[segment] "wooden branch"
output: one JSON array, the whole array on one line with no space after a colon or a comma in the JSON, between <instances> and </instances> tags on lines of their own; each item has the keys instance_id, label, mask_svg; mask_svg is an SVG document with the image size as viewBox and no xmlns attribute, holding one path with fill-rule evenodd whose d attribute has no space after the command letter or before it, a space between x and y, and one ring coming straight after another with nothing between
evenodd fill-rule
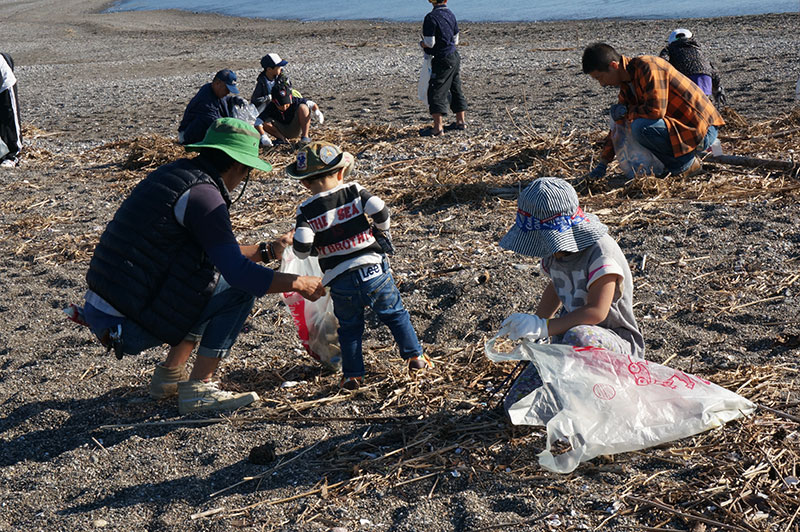
<instances>
[{"instance_id":1,"label":"wooden branch","mask_svg":"<svg viewBox=\"0 0 800 532\"><path fill-rule=\"evenodd\" d=\"M662 510L679 516L687 519L691 519L715 526L727 529L739 531L753 530L751 527L743 528L739 526L730 525L690 513L683 512L677 509L658 502L629 495L625 495L624 498L638 504L650 505Z\"/></svg>"},{"instance_id":2,"label":"wooden branch","mask_svg":"<svg viewBox=\"0 0 800 532\"><path fill-rule=\"evenodd\" d=\"M767 411L779 417L793 421L800 424L800 417L795 416L785 412L775 409L759 404L757 404L757 407Z\"/></svg>"},{"instance_id":3,"label":"wooden branch","mask_svg":"<svg viewBox=\"0 0 800 532\"><path fill-rule=\"evenodd\" d=\"M797 168L798 164L791 161L768 159L762 159L758 158L732 155L722 155L718 156L712 155L707 155L704 159L704 161L737 166L741 166L753 168L767 168L787 171L790 172Z\"/></svg>"}]
</instances>

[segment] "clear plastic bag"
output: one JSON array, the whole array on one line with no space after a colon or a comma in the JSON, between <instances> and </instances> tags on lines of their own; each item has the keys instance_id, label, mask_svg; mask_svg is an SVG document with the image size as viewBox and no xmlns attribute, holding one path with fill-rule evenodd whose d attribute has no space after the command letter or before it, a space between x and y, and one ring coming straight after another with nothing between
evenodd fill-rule
<instances>
[{"instance_id":1,"label":"clear plastic bag","mask_svg":"<svg viewBox=\"0 0 800 532\"><path fill-rule=\"evenodd\" d=\"M341 367L341 352L338 339L338 321L334 315L332 299L329 294L313 302L306 299L296 292L281 293L282 299L287 306L295 323L301 343L309 355L329 370L338 371ZM280 271L300 275L321 276L322 272L316 257L310 256L303 260L297 258L290 245L284 251Z\"/></svg>"},{"instance_id":2,"label":"clear plastic bag","mask_svg":"<svg viewBox=\"0 0 800 532\"><path fill-rule=\"evenodd\" d=\"M418 99L426 103L427 105L427 96L428 88L431 76L431 70L432 56L426 53L421 68L418 83Z\"/></svg>"},{"instance_id":3,"label":"clear plastic bag","mask_svg":"<svg viewBox=\"0 0 800 532\"><path fill-rule=\"evenodd\" d=\"M227 106L228 108L228 116L242 120L250 124L254 124L259 114L257 107L240 97L232 96L228 98Z\"/></svg>"},{"instance_id":4,"label":"clear plastic bag","mask_svg":"<svg viewBox=\"0 0 800 532\"><path fill-rule=\"evenodd\" d=\"M610 119L610 126L613 144L617 161L619 166L629 179L646 175L660 175L664 173L664 165L654 154L635 140L632 134L630 124L621 125Z\"/></svg>"},{"instance_id":5,"label":"clear plastic bag","mask_svg":"<svg viewBox=\"0 0 800 532\"><path fill-rule=\"evenodd\" d=\"M568 473L577 468L580 463L600 455L606 455L642 449L689 436L717 427L754 411L756 405L741 396L695 376L651 362L597 348L576 348L568 345L540 344L525 339L508 354L495 351L496 336L485 345L486 356L492 361L529 360L535 365L544 384L511 406L508 413L513 424L544 425L547 431L546 449L538 455L540 466L555 472ZM553 454L552 447L557 440L571 444L571 449L561 454Z\"/></svg>"}]
</instances>

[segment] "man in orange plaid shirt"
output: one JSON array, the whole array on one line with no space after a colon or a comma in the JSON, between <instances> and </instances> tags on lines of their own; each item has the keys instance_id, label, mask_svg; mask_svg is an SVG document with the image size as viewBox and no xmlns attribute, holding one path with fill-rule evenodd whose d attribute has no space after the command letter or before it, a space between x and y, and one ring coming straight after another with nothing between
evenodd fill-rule
<instances>
[{"instance_id":1,"label":"man in orange plaid shirt","mask_svg":"<svg viewBox=\"0 0 800 532\"><path fill-rule=\"evenodd\" d=\"M697 155L707 149L717 138L717 127L724 124L724 120L701 89L666 61L658 57L644 56L630 58L620 55L610 44L596 43L585 48L582 59L583 72L590 75L603 86L619 86L619 103L611 106L610 113L613 120L619 123L630 123L633 137L643 146L650 150L664 165L667 171L673 175L689 176L698 173L703 167ZM607 166L615 155L610 133L605 142L598 164L589 175L596 178L605 175Z\"/></svg>"}]
</instances>

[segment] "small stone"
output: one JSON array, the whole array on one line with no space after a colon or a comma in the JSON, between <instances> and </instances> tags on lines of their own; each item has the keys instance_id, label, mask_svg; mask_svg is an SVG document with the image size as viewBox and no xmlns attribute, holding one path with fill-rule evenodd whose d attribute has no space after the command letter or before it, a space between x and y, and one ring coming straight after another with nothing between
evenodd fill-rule
<instances>
[{"instance_id":1,"label":"small stone","mask_svg":"<svg viewBox=\"0 0 800 532\"><path fill-rule=\"evenodd\" d=\"M265 465L270 463L276 459L276 453L273 444L269 443L265 443L265 444L258 446L252 448L249 455L249 461L254 464L259 465Z\"/></svg>"},{"instance_id":2,"label":"small stone","mask_svg":"<svg viewBox=\"0 0 800 532\"><path fill-rule=\"evenodd\" d=\"M98 519L93 522L93 526L96 528L102 528L107 526L108 524L107 520L102 519Z\"/></svg>"}]
</instances>

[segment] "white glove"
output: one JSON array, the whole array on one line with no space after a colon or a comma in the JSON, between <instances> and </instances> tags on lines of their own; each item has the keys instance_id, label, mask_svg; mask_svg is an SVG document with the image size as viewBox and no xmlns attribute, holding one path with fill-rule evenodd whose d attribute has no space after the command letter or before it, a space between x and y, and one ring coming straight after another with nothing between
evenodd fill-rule
<instances>
[{"instance_id":1,"label":"white glove","mask_svg":"<svg viewBox=\"0 0 800 532\"><path fill-rule=\"evenodd\" d=\"M269 147L273 146L273 144L271 140L267 134L263 134L262 136L261 134L260 142L261 146L265 147Z\"/></svg>"},{"instance_id":2,"label":"white glove","mask_svg":"<svg viewBox=\"0 0 800 532\"><path fill-rule=\"evenodd\" d=\"M500 331L498 333L499 337L507 335L511 340L517 340L521 338L535 339L546 338L549 336L547 324L547 320L531 314L515 313L502 322Z\"/></svg>"},{"instance_id":3,"label":"white glove","mask_svg":"<svg viewBox=\"0 0 800 532\"><path fill-rule=\"evenodd\" d=\"M320 125L324 123L324 117L319 107L315 102L311 100L307 100L307 104L310 110L313 110L315 116L317 120Z\"/></svg>"}]
</instances>

